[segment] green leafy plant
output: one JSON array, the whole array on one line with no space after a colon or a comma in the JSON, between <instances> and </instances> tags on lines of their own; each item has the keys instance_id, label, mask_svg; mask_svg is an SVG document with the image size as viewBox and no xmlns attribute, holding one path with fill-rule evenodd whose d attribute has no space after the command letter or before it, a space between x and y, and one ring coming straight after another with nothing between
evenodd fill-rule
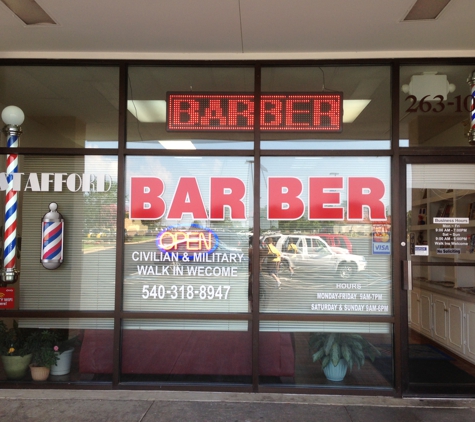
<instances>
[{"instance_id":1,"label":"green leafy plant","mask_svg":"<svg viewBox=\"0 0 475 422\"><path fill-rule=\"evenodd\" d=\"M57 347L58 349L56 353L61 354L66 351L76 347L80 345L81 341L79 340L79 336L74 336L74 337L63 339L59 338L58 341Z\"/></svg>"},{"instance_id":2,"label":"green leafy plant","mask_svg":"<svg viewBox=\"0 0 475 422\"><path fill-rule=\"evenodd\" d=\"M60 349L57 344L58 340L57 336L54 332L46 330L36 330L29 336L27 341L33 354L31 366L45 367L49 368L57 363L58 356L56 352Z\"/></svg>"},{"instance_id":3,"label":"green leafy plant","mask_svg":"<svg viewBox=\"0 0 475 422\"><path fill-rule=\"evenodd\" d=\"M14 320L12 327L8 328L4 321L0 321L0 355L5 356L24 356L32 352L31 351L28 341L28 336L27 331L19 328L16 320Z\"/></svg>"},{"instance_id":4,"label":"green leafy plant","mask_svg":"<svg viewBox=\"0 0 475 422\"><path fill-rule=\"evenodd\" d=\"M309 341L309 346L312 354L313 362L320 361L324 369L330 362L336 367L341 359L344 359L351 371L355 363L359 368L364 365L366 356L372 361L381 354L379 350L362 336L357 334L341 333L311 333Z\"/></svg>"}]
</instances>

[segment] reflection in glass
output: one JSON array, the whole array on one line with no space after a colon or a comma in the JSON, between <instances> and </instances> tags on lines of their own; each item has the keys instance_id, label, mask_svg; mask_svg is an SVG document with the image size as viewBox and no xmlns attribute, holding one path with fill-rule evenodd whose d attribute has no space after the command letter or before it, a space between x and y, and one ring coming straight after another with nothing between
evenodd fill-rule
<instances>
[{"instance_id":1,"label":"reflection in glass","mask_svg":"<svg viewBox=\"0 0 475 422\"><path fill-rule=\"evenodd\" d=\"M125 223L124 284L124 306L125 310L196 312L248 312L250 308L249 299L249 234L252 229L252 178L251 163L244 157L127 157L127 207ZM219 193L238 192L234 206L218 205L213 202ZM151 204L144 209L144 203Z\"/></svg>"},{"instance_id":2,"label":"reflection in glass","mask_svg":"<svg viewBox=\"0 0 475 422\"><path fill-rule=\"evenodd\" d=\"M292 134L284 133L261 133L261 148L265 150L274 149L284 149L299 150L310 149L333 150L390 149L389 135L390 127L390 76L389 67L371 66L361 66L341 67L322 66L320 67L262 67L262 92L308 93L321 92L329 93L337 91L343 93L343 131L339 133L309 133L297 132Z\"/></svg>"},{"instance_id":3,"label":"reflection in glass","mask_svg":"<svg viewBox=\"0 0 475 422\"><path fill-rule=\"evenodd\" d=\"M244 384L251 384L251 353L252 347L251 334L247 321L177 320L146 320L131 319L123 321L122 344L121 380L125 382L182 382L193 383L200 382ZM278 345L278 341L262 346L267 350ZM269 335L265 335L264 341Z\"/></svg>"},{"instance_id":4,"label":"reflection in glass","mask_svg":"<svg viewBox=\"0 0 475 422\"><path fill-rule=\"evenodd\" d=\"M254 68L224 67L129 67L129 79L127 141L127 148L160 149L187 149L191 150L210 149L231 149L248 150L253 149L253 133L233 132L195 132L191 131L167 132L166 127L166 108L167 92L176 92L197 93L201 92L214 93L252 93L254 89Z\"/></svg>"},{"instance_id":5,"label":"reflection in glass","mask_svg":"<svg viewBox=\"0 0 475 422\"><path fill-rule=\"evenodd\" d=\"M393 354L392 331L390 324L374 323L297 322L285 321L262 321L260 330L267 332L278 332L291 338L292 352L282 362L282 367L291 361L294 365L295 369L292 376L282 377L275 376L271 377L261 374L260 382L265 384L307 386L340 387L344 386L373 387L393 387Z\"/></svg>"},{"instance_id":6,"label":"reflection in glass","mask_svg":"<svg viewBox=\"0 0 475 422\"><path fill-rule=\"evenodd\" d=\"M419 164L407 166L407 201L408 259L412 263L413 287L408 293L409 337L409 383L438 385L446 391L447 385L461 386L475 383L475 342L472 329L475 319L475 192L473 182L475 175L475 166L471 164Z\"/></svg>"},{"instance_id":7,"label":"reflection in glass","mask_svg":"<svg viewBox=\"0 0 475 422\"><path fill-rule=\"evenodd\" d=\"M471 88L467 81L473 70L474 65L454 66L433 66L420 65L401 67L400 79L401 86L399 110L400 116L400 147L444 147L469 146L467 135L470 128Z\"/></svg>"},{"instance_id":8,"label":"reflection in glass","mask_svg":"<svg viewBox=\"0 0 475 422\"><path fill-rule=\"evenodd\" d=\"M113 319L97 319L75 318L60 319L44 318L3 318L2 321L8 331L7 336L1 335L2 342L8 338L13 346L9 346L7 351L1 354L12 356L18 356L35 352L32 342L32 336L40 332L47 331L54 339L54 346L56 346L58 359L55 365L51 367L48 380L52 382L66 383L77 382L111 382L112 378L113 330ZM3 364L0 370L0 381L10 380L11 376L8 366L10 358L4 359L2 355ZM31 375L28 369L24 374L11 380L12 382L25 381L31 381ZM5 348L6 343L2 343L0 347ZM11 334L17 340L12 340Z\"/></svg>"},{"instance_id":9,"label":"reflection in glass","mask_svg":"<svg viewBox=\"0 0 475 422\"><path fill-rule=\"evenodd\" d=\"M2 66L0 71L2 83L9 88L0 90L0 101L4 106L17 103L21 98L21 106L25 114L25 121L21 126L23 131L20 147L63 148L117 148L118 131L119 75L118 67L46 66Z\"/></svg>"},{"instance_id":10,"label":"reflection in glass","mask_svg":"<svg viewBox=\"0 0 475 422\"><path fill-rule=\"evenodd\" d=\"M391 229L389 171L389 159L372 157L316 157L272 158L262 159L264 171L261 186L262 197L261 202L260 295L260 312L371 315L390 315L392 311L391 276Z\"/></svg>"},{"instance_id":11,"label":"reflection in glass","mask_svg":"<svg viewBox=\"0 0 475 422\"><path fill-rule=\"evenodd\" d=\"M115 282L117 199L117 156L39 156L19 155L19 162L22 188L19 193L18 219L19 223L18 236L21 240L19 259L21 290L17 292L16 305L21 310L110 310L114 308ZM63 262L60 268L53 271L45 269L39 261L42 241L41 219L49 210L49 205L52 201L56 203L64 219L63 252ZM7 161L0 158L0 169Z\"/></svg>"}]
</instances>

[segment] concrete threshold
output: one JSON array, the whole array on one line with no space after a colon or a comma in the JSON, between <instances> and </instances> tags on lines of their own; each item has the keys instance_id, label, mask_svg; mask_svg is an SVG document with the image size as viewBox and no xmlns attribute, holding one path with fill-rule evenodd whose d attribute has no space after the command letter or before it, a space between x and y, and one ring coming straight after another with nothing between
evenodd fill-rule
<instances>
[{"instance_id":1,"label":"concrete threshold","mask_svg":"<svg viewBox=\"0 0 475 422\"><path fill-rule=\"evenodd\" d=\"M461 399L433 398L396 398L381 396L352 396L295 394L263 393L198 392L176 391L138 391L122 390L118 391L102 390L64 390L42 389L5 389L0 391L0 400L50 400L105 401L157 401L180 402L206 402L239 403L283 403L309 405L334 406L350 406L411 408L442 408L475 409L475 399L459 398Z\"/></svg>"}]
</instances>

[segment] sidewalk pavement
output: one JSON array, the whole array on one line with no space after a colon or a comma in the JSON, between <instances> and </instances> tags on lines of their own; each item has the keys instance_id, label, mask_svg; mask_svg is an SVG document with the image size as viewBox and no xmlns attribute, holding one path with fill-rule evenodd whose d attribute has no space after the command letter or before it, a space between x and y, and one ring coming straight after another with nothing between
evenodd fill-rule
<instances>
[{"instance_id":1,"label":"sidewalk pavement","mask_svg":"<svg viewBox=\"0 0 475 422\"><path fill-rule=\"evenodd\" d=\"M401 399L385 397L333 396L315 395L229 393L158 391L30 390L0 390L0 421L17 422L87 422L170 422L192 421L203 422L254 422L258 421L299 422L313 421L324 422L410 422L416 421L457 422L475 422L475 399Z\"/></svg>"}]
</instances>

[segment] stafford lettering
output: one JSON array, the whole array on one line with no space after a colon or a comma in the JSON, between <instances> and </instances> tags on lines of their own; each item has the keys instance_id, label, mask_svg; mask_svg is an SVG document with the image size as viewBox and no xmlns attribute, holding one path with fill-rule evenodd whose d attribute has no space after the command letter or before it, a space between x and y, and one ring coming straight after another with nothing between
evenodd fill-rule
<instances>
[{"instance_id":1,"label":"stafford lettering","mask_svg":"<svg viewBox=\"0 0 475 422\"><path fill-rule=\"evenodd\" d=\"M64 173L0 173L0 191L6 191L10 183L13 191L22 191L22 183L25 182L23 191L42 192L47 192L51 191L58 192L66 191L73 192L107 192L111 189L112 183L112 176L105 174L96 175L88 173L79 174L75 173L70 174Z\"/></svg>"}]
</instances>

